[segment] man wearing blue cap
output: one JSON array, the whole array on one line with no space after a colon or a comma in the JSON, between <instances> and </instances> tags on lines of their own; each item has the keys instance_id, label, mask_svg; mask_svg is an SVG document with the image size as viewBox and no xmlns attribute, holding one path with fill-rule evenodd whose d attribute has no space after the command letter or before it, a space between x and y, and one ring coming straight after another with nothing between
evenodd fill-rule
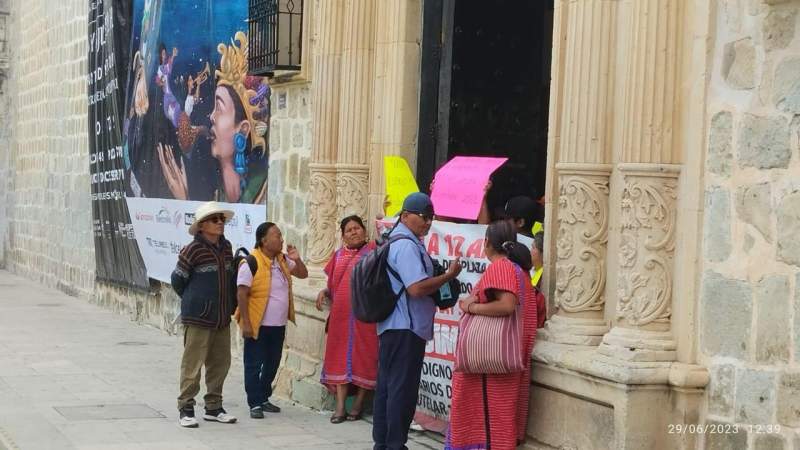
<instances>
[{"instance_id":1,"label":"man wearing blue cap","mask_svg":"<svg viewBox=\"0 0 800 450\"><path fill-rule=\"evenodd\" d=\"M417 192L409 195L404 201L399 221L389 236L405 235L413 239L401 239L392 243L388 255L388 264L400 277L389 274L394 291L399 292L405 287L391 315L385 321L378 323L379 345L379 359L378 376L374 404L373 430L374 450L394 450L405 449L409 429L416 407L423 360L427 340L433 339L433 322L436 306L431 295L447 282L457 277L461 270L460 260L456 258L443 275L433 276L433 264L421 240L430 230L434 214L432 202L428 195Z\"/></svg>"}]
</instances>

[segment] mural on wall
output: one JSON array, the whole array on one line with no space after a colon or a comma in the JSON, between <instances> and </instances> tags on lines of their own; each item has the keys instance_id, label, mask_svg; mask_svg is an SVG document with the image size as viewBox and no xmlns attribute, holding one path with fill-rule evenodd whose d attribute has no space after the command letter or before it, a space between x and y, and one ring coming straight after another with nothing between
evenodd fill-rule
<instances>
[{"instance_id":1,"label":"mural on wall","mask_svg":"<svg viewBox=\"0 0 800 450\"><path fill-rule=\"evenodd\" d=\"M236 216L226 229L226 237L236 246L251 246L253 228L266 219L267 176L269 151L267 147L270 110L270 89L265 78L247 76L247 2L243 0L216 2L212 0L134 0L131 16L130 51L124 102L119 123L121 144L121 179L132 228L149 277L167 281L181 247L190 240L187 230L193 219L193 212L202 201L217 200L235 212Z\"/></svg>"}]
</instances>

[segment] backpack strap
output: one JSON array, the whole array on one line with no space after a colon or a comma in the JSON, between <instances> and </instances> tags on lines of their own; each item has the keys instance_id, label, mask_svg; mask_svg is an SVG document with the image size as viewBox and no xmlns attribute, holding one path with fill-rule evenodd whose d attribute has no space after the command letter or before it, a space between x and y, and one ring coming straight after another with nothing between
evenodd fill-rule
<instances>
[{"instance_id":1,"label":"backpack strap","mask_svg":"<svg viewBox=\"0 0 800 450\"><path fill-rule=\"evenodd\" d=\"M256 259L253 255L248 254L245 258L246 261L252 274L254 277L258 269L258 263Z\"/></svg>"},{"instance_id":2,"label":"backpack strap","mask_svg":"<svg viewBox=\"0 0 800 450\"><path fill-rule=\"evenodd\" d=\"M401 291L397 294L399 298L406 291L406 287L403 283L399 275L391 266L391 265L387 259L387 268L389 272L397 281L401 283ZM391 245L391 244L400 240L410 240L414 241L415 239L405 235L399 235L397 236L391 236L388 241L386 245ZM420 260L423 266L426 267L424 257L424 252L419 252L420 256Z\"/></svg>"}]
</instances>

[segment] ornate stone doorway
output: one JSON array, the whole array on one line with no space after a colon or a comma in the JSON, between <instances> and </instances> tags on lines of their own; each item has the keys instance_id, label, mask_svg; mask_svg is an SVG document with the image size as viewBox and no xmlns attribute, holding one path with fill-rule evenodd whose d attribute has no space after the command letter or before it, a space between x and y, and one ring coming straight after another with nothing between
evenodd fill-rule
<instances>
[{"instance_id":1,"label":"ornate stone doorway","mask_svg":"<svg viewBox=\"0 0 800 450\"><path fill-rule=\"evenodd\" d=\"M500 170L507 172L498 177L489 199L491 208L501 207L510 195L527 195L537 198L544 194L545 185L553 14L553 1L520 2L513 0L503 0L492 2L457 2L453 0L426 0L424 4L419 131L418 140L417 179L423 190L429 185L436 170L451 157L459 155L508 157L510 161Z\"/></svg>"}]
</instances>

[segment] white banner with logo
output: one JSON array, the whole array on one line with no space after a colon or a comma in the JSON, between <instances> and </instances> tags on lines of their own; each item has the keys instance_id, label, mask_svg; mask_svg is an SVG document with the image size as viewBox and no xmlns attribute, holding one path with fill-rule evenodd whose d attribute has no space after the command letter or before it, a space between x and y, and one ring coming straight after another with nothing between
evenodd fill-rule
<instances>
[{"instance_id":1,"label":"white banner with logo","mask_svg":"<svg viewBox=\"0 0 800 450\"><path fill-rule=\"evenodd\" d=\"M434 319L434 328L433 339L427 343L425 358L423 364L415 421L427 429L443 433L446 429L449 418L452 393L452 379L455 347L458 334L458 322L461 316L461 309L457 306L451 309L438 311ZM458 278L461 284L461 297L468 295L479 280L489 263L484 252L484 242L487 225L462 224L434 221L429 232L424 240L424 244L431 258L437 260L446 268L457 257L461 258L462 270ZM530 248L534 240L518 234L518 241ZM385 220L378 223L379 231L392 226L394 222Z\"/></svg>"},{"instance_id":2,"label":"white banner with logo","mask_svg":"<svg viewBox=\"0 0 800 450\"><path fill-rule=\"evenodd\" d=\"M192 241L193 237L187 232L194 219L194 211L205 202L131 197L126 197L137 242L147 270L147 275L152 278L169 283L171 274L176 264L178 254L183 247ZM221 203L222 207L235 211L235 217L225 225L225 237L231 242L234 252L238 247L253 248L255 241L255 228L266 220L266 205Z\"/></svg>"}]
</instances>

